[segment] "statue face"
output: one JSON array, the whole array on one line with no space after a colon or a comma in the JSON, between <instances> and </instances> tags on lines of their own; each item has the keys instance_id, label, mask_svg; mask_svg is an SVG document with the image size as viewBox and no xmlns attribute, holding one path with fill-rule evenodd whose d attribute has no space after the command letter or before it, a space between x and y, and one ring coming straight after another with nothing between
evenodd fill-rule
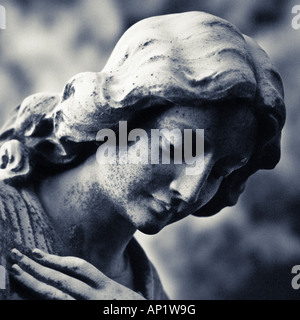
<instances>
[{"instance_id":1,"label":"statue face","mask_svg":"<svg viewBox=\"0 0 300 320\"><path fill-rule=\"evenodd\" d=\"M167 225L183 218L193 213L207 203L216 193L224 177L245 165L251 156L254 148L256 136L256 121L250 110L245 107L214 106L198 107L177 106L166 110L155 119L149 122L144 129L150 134L150 129L166 129L171 130L178 127L183 133L183 129L204 129L204 168L200 174L187 175L185 170L188 165L184 161L180 164L161 164L108 164L95 166L95 171L91 175L93 188L99 190L114 207L116 211L139 230L145 233L152 234L157 232ZM128 152L139 144L143 143L142 139L128 146Z\"/></svg>"}]
</instances>

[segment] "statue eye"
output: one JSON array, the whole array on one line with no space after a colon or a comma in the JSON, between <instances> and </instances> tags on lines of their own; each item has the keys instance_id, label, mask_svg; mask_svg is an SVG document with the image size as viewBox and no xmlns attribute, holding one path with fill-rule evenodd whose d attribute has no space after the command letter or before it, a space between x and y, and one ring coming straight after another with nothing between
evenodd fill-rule
<instances>
[{"instance_id":1,"label":"statue eye","mask_svg":"<svg viewBox=\"0 0 300 320\"><path fill-rule=\"evenodd\" d=\"M233 171L228 170L226 164L226 162L222 160L220 160L216 162L212 170L211 171L211 176L217 179L226 177Z\"/></svg>"},{"instance_id":2,"label":"statue eye","mask_svg":"<svg viewBox=\"0 0 300 320\"><path fill-rule=\"evenodd\" d=\"M228 177L231 173L246 165L247 161L248 163L248 158L246 157L242 158L238 157L226 157L217 161L214 166L211 172L211 175L215 178L224 178Z\"/></svg>"}]
</instances>

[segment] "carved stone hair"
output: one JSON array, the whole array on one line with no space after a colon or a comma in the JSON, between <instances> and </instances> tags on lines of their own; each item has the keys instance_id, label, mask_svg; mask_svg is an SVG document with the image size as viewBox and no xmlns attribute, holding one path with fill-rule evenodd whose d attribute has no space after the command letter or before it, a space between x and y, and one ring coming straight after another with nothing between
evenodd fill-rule
<instances>
[{"instance_id":1,"label":"carved stone hair","mask_svg":"<svg viewBox=\"0 0 300 320\"><path fill-rule=\"evenodd\" d=\"M63 166L77 162L88 148L82 148L94 142L99 129L114 127L120 120L130 120L137 112L148 109L150 113L163 105L187 105L199 106L211 103L217 103L224 109L229 102L241 101L251 109L256 117L260 126L260 136L254 154L246 166L236 171L224 179L216 195L207 205L200 209L202 215L215 213L224 207L235 203L248 177L260 169L272 169L280 160L280 141L281 131L285 121L285 108L283 98L283 85L279 74L265 53L254 40L240 33L238 29L227 21L203 12L188 12L148 18L137 23L127 30L117 44L102 72L87 72L78 74L67 83L62 94L37 94L26 98L0 132L0 143L2 147L0 152L2 180L11 180L19 176L27 176L38 161L50 167ZM19 159L18 164L10 159Z\"/></svg>"}]
</instances>

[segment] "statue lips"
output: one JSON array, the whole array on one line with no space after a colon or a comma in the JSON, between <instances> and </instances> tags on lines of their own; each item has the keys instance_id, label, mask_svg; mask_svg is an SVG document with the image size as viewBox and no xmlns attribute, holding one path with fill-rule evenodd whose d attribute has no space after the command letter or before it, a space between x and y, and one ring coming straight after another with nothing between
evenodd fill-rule
<instances>
[{"instance_id":1,"label":"statue lips","mask_svg":"<svg viewBox=\"0 0 300 320\"><path fill-rule=\"evenodd\" d=\"M182 200L178 199L174 199L172 198L170 202L167 202L160 199L155 196L151 195L153 201L152 202L151 211L154 211L158 218L163 219L161 220L165 219L170 218L171 215L178 215L180 216L185 210L184 202Z\"/></svg>"},{"instance_id":2,"label":"statue lips","mask_svg":"<svg viewBox=\"0 0 300 320\"><path fill-rule=\"evenodd\" d=\"M171 204L169 204L153 196L152 195L151 208L152 210L150 211L153 211L158 214L159 217L161 217L161 219L165 218L170 215L171 212L177 211L176 208L172 207Z\"/></svg>"}]
</instances>

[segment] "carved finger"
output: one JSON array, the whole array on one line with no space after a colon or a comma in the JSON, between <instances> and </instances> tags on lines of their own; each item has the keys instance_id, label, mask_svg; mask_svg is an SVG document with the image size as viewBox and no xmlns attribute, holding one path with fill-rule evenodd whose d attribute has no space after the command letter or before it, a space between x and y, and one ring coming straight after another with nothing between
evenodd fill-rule
<instances>
[{"instance_id":1,"label":"carved finger","mask_svg":"<svg viewBox=\"0 0 300 320\"><path fill-rule=\"evenodd\" d=\"M101 282L101 279L104 283L106 279L108 281L111 280L104 275L104 274L91 264L84 260L76 257L66 256L68 257L63 257L46 253L38 249L35 249L32 251L34 259L43 265L66 273L72 275L81 280L89 284L94 287L98 287Z\"/></svg>"},{"instance_id":2,"label":"carved finger","mask_svg":"<svg viewBox=\"0 0 300 320\"><path fill-rule=\"evenodd\" d=\"M39 297L49 300L75 300L73 297L49 285L38 280L18 266L19 265L14 264L11 269L11 273L16 280L24 286L31 290L39 295Z\"/></svg>"},{"instance_id":3,"label":"carved finger","mask_svg":"<svg viewBox=\"0 0 300 320\"><path fill-rule=\"evenodd\" d=\"M31 259L25 255L21 254L18 250L14 249L12 252L12 257L17 263L20 268L28 274L43 283L51 286L56 288L67 294L69 294L78 299L91 299L94 293L93 289L87 284L77 279L58 271L42 265Z\"/></svg>"}]
</instances>

